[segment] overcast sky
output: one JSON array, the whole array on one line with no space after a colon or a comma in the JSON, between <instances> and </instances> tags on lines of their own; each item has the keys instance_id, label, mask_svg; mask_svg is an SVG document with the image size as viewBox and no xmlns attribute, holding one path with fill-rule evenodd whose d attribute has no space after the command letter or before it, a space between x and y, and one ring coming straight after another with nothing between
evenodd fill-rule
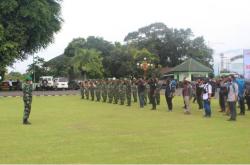
<instances>
[{"instance_id":1,"label":"overcast sky","mask_svg":"<svg viewBox=\"0 0 250 165\"><path fill-rule=\"evenodd\" d=\"M65 48L73 38L82 37L95 36L102 37L106 40L113 42L118 41L122 42L124 38L128 33L136 30L141 27L157 22L162 22L169 27L178 28L191 28L195 36L204 36L205 39L208 45L213 48L215 52L214 55L216 66L219 62L218 57L221 52L227 52L233 54L238 54L243 48L250 48L250 37L248 36L250 32L250 0L64 0L62 3L62 15L64 22L62 25L62 29L55 36L55 40L50 46L36 54L34 54L44 58L46 61L55 57L63 53ZM28 60L16 63L11 70L18 71L24 73L26 70L28 64L32 63L32 59L31 56Z\"/></svg>"}]
</instances>

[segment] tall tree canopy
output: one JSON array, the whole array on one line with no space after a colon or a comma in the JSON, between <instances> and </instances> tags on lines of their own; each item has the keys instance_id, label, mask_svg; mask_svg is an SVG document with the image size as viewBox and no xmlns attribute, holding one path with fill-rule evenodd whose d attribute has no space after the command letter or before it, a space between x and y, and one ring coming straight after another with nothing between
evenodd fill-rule
<instances>
[{"instance_id":1,"label":"tall tree canopy","mask_svg":"<svg viewBox=\"0 0 250 165\"><path fill-rule=\"evenodd\" d=\"M16 60L21 60L26 59L27 55L32 54L43 48L47 47L49 43L53 42L53 37L54 33L60 30L62 20L60 16L60 9L61 11L60 2L62 0L1 0L0 3L0 69L12 64Z\"/></svg>"},{"instance_id":2,"label":"tall tree canopy","mask_svg":"<svg viewBox=\"0 0 250 165\"><path fill-rule=\"evenodd\" d=\"M147 58L147 62L153 63L155 67L151 67L148 72L148 76L153 75L157 75L161 66L166 66L173 67L181 63L186 59L191 57L206 65L211 67L212 57L213 50L207 46L203 37L194 37L192 33L191 29L178 29L168 28L164 23L157 23L141 28L137 31L129 33L125 38L125 45L118 42L113 44L99 37L90 36L86 39L80 38L73 39L65 49L64 54L59 59L64 61L62 63L69 66L63 68L59 71L68 70L69 75L75 75L72 73L77 73L82 77L87 73L93 78L97 78L102 76L107 77L118 77L141 76L144 72L136 64L143 62L145 57ZM89 59L91 56L99 62L93 64ZM90 73L92 69L96 73L94 74ZM57 63L58 59L52 63ZM100 69L99 74L96 69ZM95 65L98 67L89 67Z\"/></svg>"},{"instance_id":3,"label":"tall tree canopy","mask_svg":"<svg viewBox=\"0 0 250 165\"><path fill-rule=\"evenodd\" d=\"M208 66L211 66L212 59L212 53L213 53L212 49L207 46L203 37L196 37L195 39L191 30L192 29L178 29L168 28L165 24L161 23L155 23L148 26L138 29L138 31L132 32L127 35L124 40L128 45L132 45L140 49L145 48L154 54L158 55L160 60L160 64L164 66L175 66L181 63L185 59L190 57L194 58L199 61Z\"/></svg>"},{"instance_id":4,"label":"tall tree canopy","mask_svg":"<svg viewBox=\"0 0 250 165\"><path fill-rule=\"evenodd\" d=\"M102 59L99 52L93 49L80 49L76 55L72 58L71 64L74 70L74 73L78 74L85 79L86 79L86 76L88 76L88 78L102 78L103 74L103 70Z\"/></svg>"}]
</instances>

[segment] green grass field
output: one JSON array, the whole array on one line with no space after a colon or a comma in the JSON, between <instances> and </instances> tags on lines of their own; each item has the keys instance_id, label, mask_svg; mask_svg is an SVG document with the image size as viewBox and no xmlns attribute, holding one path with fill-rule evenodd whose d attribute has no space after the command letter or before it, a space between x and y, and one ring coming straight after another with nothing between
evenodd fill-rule
<instances>
[{"instance_id":1,"label":"green grass field","mask_svg":"<svg viewBox=\"0 0 250 165\"><path fill-rule=\"evenodd\" d=\"M143 109L140 109L138 103L131 107L80 100L79 96L63 96L59 97L34 97L32 106L32 110L30 120L32 123L31 127L22 125L23 106L22 98L0 98L0 163L250 163L250 117L249 113L244 117L238 116L236 122L230 122L226 121L228 117L218 112L218 100L213 100L212 105L213 116L210 119L202 118L203 112L198 110L196 104L192 104L192 115L184 115L182 108L183 102L181 97L174 98L174 112L167 112L165 102L163 97L157 111L151 111L149 105Z\"/></svg>"}]
</instances>

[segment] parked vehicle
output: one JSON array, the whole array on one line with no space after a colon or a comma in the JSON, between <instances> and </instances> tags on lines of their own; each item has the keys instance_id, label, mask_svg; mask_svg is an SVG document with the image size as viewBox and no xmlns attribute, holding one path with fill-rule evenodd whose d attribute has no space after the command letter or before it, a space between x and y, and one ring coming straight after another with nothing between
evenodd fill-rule
<instances>
[{"instance_id":1,"label":"parked vehicle","mask_svg":"<svg viewBox=\"0 0 250 165\"><path fill-rule=\"evenodd\" d=\"M12 81L11 85L12 83L12 88L10 88L9 81L2 81L0 84L0 90L5 91L14 90L12 91L21 90L22 83L19 81Z\"/></svg>"},{"instance_id":2,"label":"parked vehicle","mask_svg":"<svg viewBox=\"0 0 250 165\"><path fill-rule=\"evenodd\" d=\"M77 90L80 89L80 86L78 81L76 80L71 80L70 82L69 80L68 86L69 84L69 89L73 90Z\"/></svg>"},{"instance_id":3,"label":"parked vehicle","mask_svg":"<svg viewBox=\"0 0 250 165\"><path fill-rule=\"evenodd\" d=\"M68 89L69 88L68 83L68 79L63 77L58 77L60 78L54 78L53 83L54 88L55 90L60 89Z\"/></svg>"},{"instance_id":4,"label":"parked vehicle","mask_svg":"<svg viewBox=\"0 0 250 165\"><path fill-rule=\"evenodd\" d=\"M39 78L39 83L37 87L38 90L44 90L53 89L54 87L53 77L51 76L43 76Z\"/></svg>"}]
</instances>

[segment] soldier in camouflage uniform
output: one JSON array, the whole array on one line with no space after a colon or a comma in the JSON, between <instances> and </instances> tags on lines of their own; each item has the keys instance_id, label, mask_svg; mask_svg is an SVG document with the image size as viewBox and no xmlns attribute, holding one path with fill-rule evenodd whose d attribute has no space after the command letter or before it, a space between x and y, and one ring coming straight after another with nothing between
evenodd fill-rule
<instances>
[{"instance_id":1,"label":"soldier in camouflage uniform","mask_svg":"<svg viewBox=\"0 0 250 165\"><path fill-rule=\"evenodd\" d=\"M89 90L90 88L91 101L94 101L95 91L95 86L94 81L90 81L90 86Z\"/></svg>"},{"instance_id":2,"label":"soldier in camouflage uniform","mask_svg":"<svg viewBox=\"0 0 250 165\"><path fill-rule=\"evenodd\" d=\"M102 87L101 85L102 90L101 94L102 93L103 102L106 102L107 100L108 90L108 86L107 81L103 80L102 83Z\"/></svg>"},{"instance_id":3,"label":"soldier in camouflage uniform","mask_svg":"<svg viewBox=\"0 0 250 165\"><path fill-rule=\"evenodd\" d=\"M101 84L99 79L97 82L96 80L96 86L95 91L96 97L96 101L100 102L101 98Z\"/></svg>"},{"instance_id":4,"label":"soldier in camouflage uniform","mask_svg":"<svg viewBox=\"0 0 250 165\"><path fill-rule=\"evenodd\" d=\"M89 81L85 81L84 85L85 91L85 95L87 100L89 100Z\"/></svg>"},{"instance_id":5,"label":"soldier in camouflage uniform","mask_svg":"<svg viewBox=\"0 0 250 165\"><path fill-rule=\"evenodd\" d=\"M108 93L108 98L109 98L108 102L111 103L113 102L113 92L112 94L113 90L113 82L111 79L108 83L107 87Z\"/></svg>"},{"instance_id":6,"label":"soldier in camouflage uniform","mask_svg":"<svg viewBox=\"0 0 250 165\"><path fill-rule=\"evenodd\" d=\"M160 92L162 85L161 87L161 83L160 85L159 82L158 78L154 79L156 80L156 85L157 83L156 90L156 101L157 105L160 105Z\"/></svg>"},{"instance_id":7,"label":"soldier in camouflage uniform","mask_svg":"<svg viewBox=\"0 0 250 165\"><path fill-rule=\"evenodd\" d=\"M122 79L119 84L119 94L120 104L123 105L124 105L126 93L126 85L124 81Z\"/></svg>"},{"instance_id":8,"label":"soldier in camouflage uniform","mask_svg":"<svg viewBox=\"0 0 250 165\"><path fill-rule=\"evenodd\" d=\"M119 98L119 85L120 81L119 80L115 80L113 90L112 91L114 99L114 104L118 104Z\"/></svg>"},{"instance_id":9,"label":"soldier in camouflage uniform","mask_svg":"<svg viewBox=\"0 0 250 165\"><path fill-rule=\"evenodd\" d=\"M127 106L131 106L131 101L132 87L131 82L132 81L128 80L126 82L126 92Z\"/></svg>"},{"instance_id":10,"label":"soldier in camouflage uniform","mask_svg":"<svg viewBox=\"0 0 250 165\"><path fill-rule=\"evenodd\" d=\"M137 92L138 88L137 90L137 85L135 81L133 81L132 86L132 90L133 98L134 102L137 102L137 96L138 90Z\"/></svg>"},{"instance_id":11,"label":"soldier in camouflage uniform","mask_svg":"<svg viewBox=\"0 0 250 165\"><path fill-rule=\"evenodd\" d=\"M81 99L84 99L84 94L85 90L84 89L84 82L83 80L80 84L80 89L81 95Z\"/></svg>"},{"instance_id":12,"label":"soldier in camouflage uniform","mask_svg":"<svg viewBox=\"0 0 250 165\"><path fill-rule=\"evenodd\" d=\"M32 79L29 75L27 78L26 76L26 82L24 83L23 90L23 97L24 105L24 109L23 124L27 125L28 124L32 124L28 121L31 109L32 97Z\"/></svg>"}]
</instances>

